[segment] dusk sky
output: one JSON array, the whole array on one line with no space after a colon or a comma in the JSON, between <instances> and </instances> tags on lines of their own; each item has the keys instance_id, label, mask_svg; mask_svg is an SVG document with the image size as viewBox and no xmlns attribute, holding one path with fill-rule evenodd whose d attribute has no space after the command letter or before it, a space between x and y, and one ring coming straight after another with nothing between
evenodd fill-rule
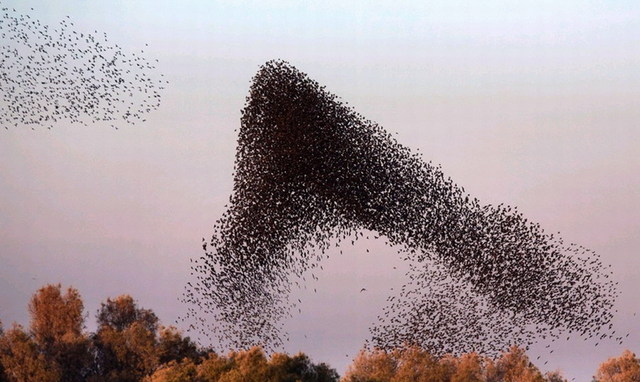
<instances>
[{"instance_id":1,"label":"dusk sky","mask_svg":"<svg viewBox=\"0 0 640 382\"><path fill-rule=\"evenodd\" d=\"M561 369L568 378L589 382L599 363L627 348L640 353L640 255L640 3L636 1L444 1L418 2L326 1L320 2L270 1L62 1L1 0L0 4L54 26L68 15L78 31L106 33L110 42L158 61L158 71L169 81L159 109L149 114L144 123L111 128L109 124L88 126L60 123L50 130L16 126L0 132L0 319L6 327L14 321L28 325L27 303L34 291L50 282L78 288L86 304L88 330L95 330L95 313L102 300L127 293L156 313L169 326L187 308L178 301L189 277L189 259L201 256L201 238L208 239L230 196L239 117L253 76L267 59L284 59L340 97L362 115L380 124L401 143L422 154L424 159L442 165L443 172L484 204L510 204L546 230L597 252L611 267L621 291L614 323L621 334L631 333L624 344L577 339L555 342L553 355L543 351L546 342L538 344L529 354L542 370ZM315 362L328 362L342 374L361 346L392 287L404 284L401 259L380 240L342 246L344 254L331 257L308 290L296 292L303 299L302 311L287 325L292 338L283 351L308 353Z\"/></svg>"}]
</instances>

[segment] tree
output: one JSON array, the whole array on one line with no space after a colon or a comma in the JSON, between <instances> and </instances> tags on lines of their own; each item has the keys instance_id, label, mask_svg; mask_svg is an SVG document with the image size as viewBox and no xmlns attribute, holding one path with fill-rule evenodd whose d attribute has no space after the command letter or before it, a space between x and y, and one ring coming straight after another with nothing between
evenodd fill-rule
<instances>
[{"instance_id":1,"label":"tree","mask_svg":"<svg viewBox=\"0 0 640 382\"><path fill-rule=\"evenodd\" d=\"M181 332L176 328L172 326L161 328L158 341L158 355L160 364L164 364L173 361L177 362L187 358L193 361L196 361L200 355L196 344L188 337L183 337Z\"/></svg>"},{"instance_id":2,"label":"tree","mask_svg":"<svg viewBox=\"0 0 640 382\"><path fill-rule=\"evenodd\" d=\"M601 364L594 378L596 382L640 382L640 361L630 350L625 350L620 357L615 358L611 358Z\"/></svg>"},{"instance_id":3,"label":"tree","mask_svg":"<svg viewBox=\"0 0 640 382\"><path fill-rule=\"evenodd\" d=\"M269 360L260 346L244 351L232 352L226 357L211 353L205 355L192 341L173 326L161 327L153 311L139 307L132 297L125 295L104 301L97 313L98 331L90 336L84 333L84 308L82 300L77 290L69 287L65 292L59 284L46 286L36 291L29 304L31 319L29 331L15 323L11 330L5 332L0 321L0 382L65 382L70 381L107 382L111 381L176 382L182 381L197 382L337 382L339 377L336 371L324 363L314 364L303 352L292 356L285 354L274 354Z\"/></svg>"},{"instance_id":4,"label":"tree","mask_svg":"<svg viewBox=\"0 0 640 382\"><path fill-rule=\"evenodd\" d=\"M544 378L546 382L568 382L566 378L563 377L562 373L558 370L554 371L545 373Z\"/></svg>"},{"instance_id":5,"label":"tree","mask_svg":"<svg viewBox=\"0 0 640 382\"><path fill-rule=\"evenodd\" d=\"M263 382L267 380L269 370L266 356L263 350L258 347L254 347L248 350L237 352L231 352L228 357L233 367L220 377L219 382Z\"/></svg>"},{"instance_id":6,"label":"tree","mask_svg":"<svg viewBox=\"0 0 640 382\"><path fill-rule=\"evenodd\" d=\"M154 313L150 310L139 308L131 296L123 295L113 299L109 299L101 305L97 317L99 327L94 339L97 355L97 380L112 381L138 381L154 372L159 364L159 356L156 348L157 342L158 319Z\"/></svg>"},{"instance_id":7,"label":"tree","mask_svg":"<svg viewBox=\"0 0 640 382\"><path fill-rule=\"evenodd\" d=\"M139 308L133 298L128 295L121 295L114 299L108 298L106 302L102 303L97 315L97 320L99 327L106 326L118 331L122 331L126 329L136 322L140 324L153 333L157 332L158 326L158 318L152 310L148 309Z\"/></svg>"},{"instance_id":8,"label":"tree","mask_svg":"<svg viewBox=\"0 0 640 382\"><path fill-rule=\"evenodd\" d=\"M286 354L280 353L276 353L271 356L269 363L269 376L267 380L271 382L336 382L339 378L337 372L333 369L329 368L326 364L321 364L317 365L311 362L308 356L302 353L298 353L292 357Z\"/></svg>"},{"instance_id":9,"label":"tree","mask_svg":"<svg viewBox=\"0 0 640 382\"><path fill-rule=\"evenodd\" d=\"M212 352L208 354L197 368L197 377L204 382L215 382L219 381L220 377L232 369L233 365L229 359L225 357L217 355L218 354Z\"/></svg>"},{"instance_id":10,"label":"tree","mask_svg":"<svg viewBox=\"0 0 640 382\"><path fill-rule=\"evenodd\" d=\"M48 361L56 364L64 381L77 382L86 380L89 366L89 338L83 333L84 325L84 306L79 292L70 286L63 295L61 284L44 286L36 292L29 303L29 312L31 316L30 330L35 342Z\"/></svg>"},{"instance_id":11,"label":"tree","mask_svg":"<svg viewBox=\"0 0 640 382\"><path fill-rule=\"evenodd\" d=\"M451 355L445 355L438 360L439 367L437 376L439 377L434 381L450 381L450 380L456 372L458 365L458 360L455 356Z\"/></svg>"},{"instance_id":12,"label":"tree","mask_svg":"<svg viewBox=\"0 0 640 382\"><path fill-rule=\"evenodd\" d=\"M388 352L378 349L368 352L362 349L349 367L343 381L348 382L390 382L394 376L398 366L397 359Z\"/></svg>"},{"instance_id":13,"label":"tree","mask_svg":"<svg viewBox=\"0 0 640 382\"><path fill-rule=\"evenodd\" d=\"M150 376L144 378L143 382L199 382L202 380L197 377L197 368L193 361L189 359L184 359L181 363L174 360L167 362L169 363L164 364Z\"/></svg>"},{"instance_id":14,"label":"tree","mask_svg":"<svg viewBox=\"0 0 640 382\"><path fill-rule=\"evenodd\" d=\"M296 380L305 381L310 380L309 375L313 372L308 357L301 354L297 355L293 358L286 354L282 353L276 353L271 356L268 364L269 368L269 381L296 382Z\"/></svg>"},{"instance_id":15,"label":"tree","mask_svg":"<svg viewBox=\"0 0 640 382\"><path fill-rule=\"evenodd\" d=\"M451 379L451 382L482 382L485 380L485 376L482 357L475 353L469 353L463 355L460 357L456 366L456 370Z\"/></svg>"},{"instance_id":16,"label":"tree","mask_svg":"<svg viewBox=\"0 0 640 382\"><path fill-rule=\"evenodd\" d=\"M317 382L337 382L339 379L339 375L335 369L330 367L327 363L322 362L316 365L315 368L317 375Z\"/></svg>"},{"instance_id":17,"label":"tree","mask_svg":"<svg viewBox=\"0 0 640 382\"><path fill-rule=\"evenodd\" d=\"M4 331L2 323L2 321L0 321L0 382L7 382L8 378L5 372L5 369L2 362L2 344L4 340Z\"/></svg>"},{"instance_id":18,"label":"tree","mask_svg":"<svg viewBox=\"0 0 640 382\"><path fill-rule=\"evenodd\" d=\"M398 365L394 376L391 382L417 381L415 382L432 382L449 381L449 368L445 365L440 363L438 359L425 350L418 347L408 347L408 348L394 351L392 354L397 360Z\"/></svg>"},{"instance_id":19,"label":"tree","mask_svg":"<svg viewBox=\"0 0 640 382\"><path fill-rule=\"evenodd\" d=\"M516 346L512 346L507 352L503 353L499 359L494 363L490 364L487 368L487 382L544 382L544 378L538 368L533 365L525 353L525 350Z\"/></svg>"},{"instance_id":20,"label":"tree","mask_svg":"<svg viewBox=\"0 0 640 382\"><path fill-rule=\"evenodd\" d=\"M9 380L16 382L30 382L34 381L45 382L56 382L61 381L61 374L57 364L47 359L43 353L39 351L37 343L33 339L20 325L14 324L13 328L6 332L0 339L0 361Z\"/></svg>"}]
</instances>

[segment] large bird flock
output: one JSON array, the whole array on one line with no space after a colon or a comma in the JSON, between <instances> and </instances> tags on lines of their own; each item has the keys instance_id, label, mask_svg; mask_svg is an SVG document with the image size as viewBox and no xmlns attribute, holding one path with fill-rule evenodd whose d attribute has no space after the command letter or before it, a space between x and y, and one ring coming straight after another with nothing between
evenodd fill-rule
<instances>
[{"instance_id":1,"label":"large bird flock","mask_svg":"<svg viewBox=\"0 0 640 382\"><path fill-rule=\"evenodd\" d=\"M167 82L157 72L155 63L144 57L144 50L137 53L126 52L119 45L108 42L106 33L80 31L67 15L55 28L45 24L27 14L21 14L12 8L2 7L0 22L0 125L6 129L28 127L34 129L38 127L51 128L60 123L68 122L86 125L98 122L109 124L116 129L123 123L132 124L145 121L147 114L159 107L163 88Z\"/></svg>"},{"instance_id":2,"label":"large bird flock","mask_svg":"<svg viewBox=\"0 0 640 382\"><path fill-rule=\"evenodd\" d=\"M406 283L399 292L390 291L388 306L381 310L378 323L372 326L369 344L382 349L416 344L438 354L475 351L493 355L512 344L529 345L542 338L556 339L567 334L620 340L611 323L618 291L609 271L595 253L548 233L510 206L483 205L444 175L440 167L427 162L400 144L375 123L364 118L304 74L282 60L266 62L254 78L241 119L236 157L233 192L226 211L216 222L211 240L203 240L204 255L192 261L194 280L188 284L183 298L190 306L185 318L204 335L211 335L222 347L241 348L259 344L269 349L279 348L288 337L282 321L298 309L301 301L290 301L293 288L304 286L307 277L314 277L329 248L369 230L385 238L410 265Z\"/></svg>"},{"instance_id":3,"label":"large bird flock","mask_svg":"<svg viewBox=\"0 0 640 382\"><path fill-rule=\"evenodd\" d=\"M342 103L314 81L285 62L272 60L263 66L254 79L241 120L233 190L227 210L215 225L212 240L203 240L204 255L193 262L194 281L189 284L183 299L191 304L187 317L206 335L215 335L222 346L238 348L259 344L269 348L279 348L288 337L282 323L302 301L289 301L292 288L304 286L307 277L314 277L329 248L368 229L385 237L391 245L403 247L398 254L411 263L406 285L390 295L376 325L372 326L370 344L381 349L417 344L436 354L469 352L496 353L513 343L529 345L539 338L556 338L568 332L592 338L621 340L612 327L613 306L618 292L610 274L595 253L549 234L510 207L483 205L444 175L440 168L411 153L381 128ZM4 128L28 126L52 128L61 121L84 124L106 122L117 128L121 122L132 124L144 120L146 114L158 108L165 81L148 59L109 43L106 34L81 32L68 17L53 28L12 8L1 7L0 122Z\"/></svg>"}]
</instances>

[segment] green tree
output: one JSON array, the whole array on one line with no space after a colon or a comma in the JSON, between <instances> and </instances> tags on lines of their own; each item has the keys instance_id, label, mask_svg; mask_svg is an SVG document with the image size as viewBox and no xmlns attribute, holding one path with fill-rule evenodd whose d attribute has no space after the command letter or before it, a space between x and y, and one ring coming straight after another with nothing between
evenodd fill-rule
<instances>
[{"instance_id":1,"label":"green tree","mask_svg":"<svg viewBox=\"0 0 640 382\"><path fill-rule=\"evenodd\" d=\"M600 365L594 378L596 382L640 382L640 361L630 350L625 350L620 357L615 358L611 358Z\"/></svg>"},{"instance_id":2,"label":"green tree","mask_svg":"<svg viewBox=\"0 0 640 382\"><path fill-rule=\"evenodd\" d=\"M29 303L29 311L31 318L30 330L34 340L40 350L49 361L56 364L64 381L73 382L85 381L89 370L89 350L90 342L88 336L83 332L84 326L84 307L82 299L79 293L75 288L69 287L63 295L61 284L44 286L36 292Z\"/></svg>"},{"instance_id":3,"label":"green tree","mask_svg":"<svg viewBox=\"0 0 640 382\"><path fill-rule=\"evenodd\" d=\"M131 296L123 295L113 299L109 299L104 303L102 303L97 315L98 325L98 330L94 338L97 360L96 371L97 377L93 380L104 381L138 381L147 376L151 375L159 365L159 356L157 350L157 340L158 320L155 314L150 310L139 308Z\"/></svg>"}]
</instances>

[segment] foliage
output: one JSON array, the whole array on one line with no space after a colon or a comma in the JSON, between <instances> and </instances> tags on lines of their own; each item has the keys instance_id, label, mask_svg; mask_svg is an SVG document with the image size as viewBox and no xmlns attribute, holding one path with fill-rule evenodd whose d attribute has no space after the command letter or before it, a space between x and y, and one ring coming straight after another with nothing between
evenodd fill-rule
<instances>
[{"instance_id":1,"label":"foliage","mask_svg":"<svg viewBox=\"0 0 640 382\"><path fill-rule=\"evenodd\" d=\"M199 357L201 352L198 349L197 345L188 337L183 337L181 332L173 326L163 327L160 330L158 342L158 356L160 364L165 364L174 361L180 361L185 357L195 362Z\"/></svg>"},{"instance_id":2,"label":"foliage","mask_svg":"<svg viewBox=\"0 0 640 382\"><path fill-rule=\"evenodd\" d=\"M568 382L566 378L564 378L562 374L559 370L555 370L555 371L545 373L545 380L548 382Z\"/></svg>"},{"instance_id":3,"label":"foliage","mask_svg":"<svg viewBox=\"0 0 640 382\"><path fill-rule=\"evenodd\" d=\"M275 353L269 359L260 347L254 347L245 351L230 352L226 357L211 353L203 357L201 363L197 364L191 359L185 358L180 362L172 361L160 368L144 382L168 382L181 381L206 382L337 382L339 377L336 371L330 368L325 364L313 364L307 355L300 353L292 357L286 354Z\"/></svg>"},{"instance_id":4,"label":"foliage","mask_svg":"<svg viewBox=\"0 0 640 382\"><path fill-rule=\"evenodd\" d=\"M487 374L487 381L506 382L544 382L544 378L540 370L531 363L524 350L516 346L512 346L508 351L503 353L499 359L494 364L489 366Z\"/></svg>"},{"instance_id":5,"label":"foliage","mask_svg":"<svg viewBox=\"0 0 640 382\"><path fill-rule=\"evenodd\" d=\"M485 373L485 363L487 362L474 352L461 356L457 363L455 372L451 378L451 382L482 382L486 380Z\"/></svg>"},{"instance_id":6,"label":"foliage","mask_svg":"<svg viewBox=\"0 0 640 382\"><path fill-rule=\"evenodd\" d=\"M21 382L29 382L33 381L48 382L56 382L60 380L60 371L56 364L47 359L44 353L38 350L38 345L34 340L21 326L16 324L9 331L5 332L0 340L0 360L10 381Z\"/></svg>"},{"instance_id":7,"label":"foliage","mask_svg":"<svg viewBox=\"0 0 640 382\"><path fill-rule=\"evenodd\" d=\"M369 352L363 350L358 354L349 368L343 382L382 382L391 381L391 379L396 373L398 367L396 358L391 354L383 350L377 349Z\"/></svg>"},{"instance_id":8,"label":"foliage","mask_svg":"<svg viewBox=\"0 0 640 382\"><path fill-rule=\"evenodd\" d=\"M63 380L69 382L78 382L85 381L88 373L90 358L89 350L90 346L89 338L83 333L84 325L84 304L78 291L70 286L63 295L61 285L48 285L38 290L31 300L29 306L29 312L31 316L30 330L34 341L46 359L57 367Z\"/></svg>"},{"instance_id":9,"label":"foliage","mask_svg":"<svg viewBox=\"0 0 640 382\"><path fill-rule=\"evenodd\" d=\"M117 331L123 331L130 327L133 323L139 323L148 331L155 333L158 328L158 318L151 310L139 308L133 298L128 295L122 295L114 299L108 298L106 302L102 303L97 315L97 319L99 327L110 327Z\"/></svg>"},{"instance_id":10,"label":"foliage","mask_svg":"<svg viewBox=\"0 0 640 382\"><path fill-rule=\"evenodd\" d=\"M299 353L292 356L282 353L267 354L259 347L229 353L225 356L202 349L173 326L161 326L153 310L141 308L131 296L123 295L103 302L96 316L98 328L95 334L85 333L84 304L78 291L73 288L64 289L58 284L45 286L36 292L29 303L30 325L28 330L17 324L5 331L0 321L0 382L73 382L78 381L101 382L117 381L154 382L337 382L339 378L337 371L324 363L314 364L306 354ZM341 382L567 382L559 371L543 373L530 361L523 348L514 346L494 360L475 353L464 354L458 357L448 355L436 357L418 346L392 350L362 350L353 361ZM593 382L640 382L640 360L628 349L619 358L612 358L601 364Z\"/></svg>"},{"instance_id":11,"label":"foliage","mask_svg":"<svg viewBox=\"0 0 640 382\"><path fill-rule=\"evenodd\" d=\"M157 338L158 320L155 314L150 310L139 308L131 296L123 295L113 299L109 299L102 304L97 316L99 327L94 339L97 352L97 368L102 381L138 381L151 374L160 365Z\"/></svg>"},{"instance_id":12,"label":"foliage","mask_svg":"<svg viewBox=\"0 0 640 382\"><path fill-rule=\"evenodd\" d=\"M361 351L349 368L342 382L560 382L564 381L559 373L549 373L545 376L530 362L523 349L514 346L502 355L495 361L475 353L464 354L459 357L447 356L440 358L434 357L424 350L414 347L388 352L376 349L369 351Z\"/></svg>"},{"instance_id":13,"label":"foliage","mask_svg":"<svg viewBox=\"0 0 640 382\"><path fill-rule=\"evenodd\" d=\"M615 358L611 358L601 364L594 378L596 382L640 382L640 359L636 358L635 354L628 350L625 350L620 357Z\"/></svg>"},{"instance_id":14,"label":"foliage","mask_svg":"<svg viewBox=\"0 0 640 382\"><path fill-rule=\"evenodd\" d=\"M215 382L220 380L221 376L231 371L234 366L228 358L220 356L215 353L209 353L198 367L197 372L198 381L209 382Z\"/></svg>"},{"instance_id":15,"label":"foliage","mask_svg":"<svg viewBox=\"0 0 640 382\"><path fill-rule=\"evenodd\" d=\"M195 381L200 382L204 380L198 376L196 366L191 359L186 359L182 362L177 362L174 360L170 361L159 368L153 375L147 377L142 381L147 382L172 382Z\"/></svg>"},{"instance_id":16,"label":"foliage","mask_svg":"<svg viewBox=\"0 0 640 382\"><path fill-rule=\"evenodd\" d=\"M5 369L3 365L2 358L2 347L1 343L4 338L4 329L2 323L2 321L0 321L0 382L7 382L8 378L5 372Z\"/></svg>"}]
</instances>

